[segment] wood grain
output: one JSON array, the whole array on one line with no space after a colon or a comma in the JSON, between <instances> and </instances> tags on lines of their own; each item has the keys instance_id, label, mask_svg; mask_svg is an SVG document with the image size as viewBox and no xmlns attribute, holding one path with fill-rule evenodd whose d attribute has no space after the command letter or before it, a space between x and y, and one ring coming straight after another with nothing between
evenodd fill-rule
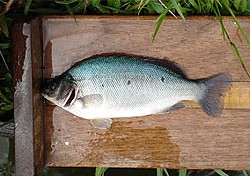
<instances>
[{"instance_id":1,"label":"wood grain","mask_svg":"<svg viewBox=\"0 0 250 176\"><path fill-rule=\"evenodd\" d=\"M33 20L32 19L30 31L31 29L31 41L32 73L32 92L33 118L34 132L33 130L34 136L33 144L34 150L34 169L35 167L34 174L37 175L41 175L44 164L44 126L43 121L44 123L43 114L43 104L40 92L40 87L42 75L42 70L43 64L42 60L43 56L42 31L42 23L41 18L37 18Z\"/></svg>"},{"instance_id":2,"label":"wood grain","mask_svg":"<svg viewBox=\"0 0 250 176\"><path fill-rule=\"evenodd\" d=\"M27 49L26 44L28 36L28 30L29 28L28 23L25 23L27 32L25 36L23 33L24 25L24 21L14 22L13 31L13 64L14 66L13 71L14 75L13 80L14 78L14 112L15 134L15 176L30 175L34 175L34 161L33 138L33 116L32 93L32 77L31 58L30 54L26 53Z\"/></svg>"},{"instance_id":3,"label":"wood grain","mask_svg":"<svg viewBox=\"0 0 250 176\"><path fill-rule=\"evenodd\" d=\"M230 92L224 99L226 107L220 117L214 118L207 116L201 109L197 109L195 105L190 104L189 108L173 112L169 114L130 118L115 119L111 128L107 130L98 130L91 127L88 121L74 116L60 108L48 105L44 106L45 134L45 162L47 166L71 166L84 167L88 166L115 167L133 167L154 168L158 167L198 169L222 169L241 170L250 169L250 137L249 80L234 55L227 41L223 40L219 23L212 17L189 17L186 22L167 17L161 28L155 42L151 45L151 39L154 29L156 17L77 17L77 24L73 19L65 17L44 17L43 22L44 70L44 77L53 77L65 71L78 61L93 55L112 52L146 56L174 61L186 71L189 78L198 79L211 76L220 73L231 73L234 82ZM224 18L225 25L233 40L237 45L245 61L246 67L250 69L250 50L231 18ZM241 18L240 22L246 33L250 35L250 18ZM239 94L243 90L244 94ZM239 96L244 97L239 100Z\"/></svg>"},{"instance_id":4,"label":"wood grain","mask_svg":"<svg viewBox=\"0 0 250 176\"><path fill-rule=\"evenodd\" d=\"M15 87L14 96L14 104L15 136L15 175L20 176L22 175L37 176L41 175L41 172L44 165L44 152L43 147L44 141L42 107L42 101L40 93L40 81L42 77L42 35L41 19L37 18L31 22L25 22L23 21L15 22L13 28L13 55L14 89Z\"/></svg>"},{"instance_id":5,"label":"wood grain","mask_svg":"<svg viewBox=\"0 0 250 176\"><path fill-rule=\"evenodd\" d=\"M200 110L187 109L176 111L168 115L158 115L142 117L114 119L114 122L111 128L107 130L102 130L94 129L90 124L88 120L81 119L61 110L58 106L45 109L53 115L53 131L50 145L51 149L47 153L47 160L46 164L49 166L78 166L93 167L97 166L104 167L124 167L157 168L161 167L172 168L221 169L240 170L249 168L250 149L249 144L250 122L245 120L249 117L250 110L225 110L222 116L218 118L211 118L206 115Z\"/></svg>"},{"instance_id":6,"label":"wood grain","mask_svg":"<svg viewBox=\"0 0 250 176\"><path fill-rule=\"evenodd\" d=\"M112 52L133 54L164 59L168 59L177 63L186 71L188 76L192 79L198 79L220 73L228 73L232 74L234 81L248 81L247 77L244 73L242 68L231 50L227 41L223 39L219 23L213 17L201 18L189 18L186 23L181 20L166 19L161 28L155 42L151 45L151 38L154 31L155 20L149 17L147 18L137 19L136 17L126 18L103 18L79 18L77 23L70 18L49 18L44 21L44 50L47 45L47 42L51 42L53 46L52 49L52 76L60 74L69 68L75 63L90 56L102 53L108 53ZM233 20L229 18L225 18L225 24L234 41L238 46L243 58L246 60L246 67L249 68L250 66L248 54L249 48L238 33L238 29ZM240 21L247 34L250 34L250 27L249 23L250 19L246 18Z\"/></svg>"}]
</instances>

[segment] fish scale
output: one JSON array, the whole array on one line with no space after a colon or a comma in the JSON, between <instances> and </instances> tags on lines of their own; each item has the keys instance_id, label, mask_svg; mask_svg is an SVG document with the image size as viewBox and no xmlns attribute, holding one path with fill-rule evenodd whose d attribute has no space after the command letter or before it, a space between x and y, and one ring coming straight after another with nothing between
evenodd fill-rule
<instances>
[{"instance_id":1,"label":"fish scale","mask_svg":"<svg viewBox=\"0 0 250 176\"><path fill-rule=\"evenodd\" d=\"M69 71L75 80L82 80L77 83L83 93L87 95L92 94L102 94L104 99L102 107L98 107L98 112L103 110L102 117L115 116L124 117L131 116L131 108L138 110L138 112L133 114L136 116L146 115L152 113L156 113L162 110L165 110L183 99L189 100L194 98L193 89L197 93L201 87L194 84L196 83L186 81L180 78L180 76L156 65L141 61L142 60L115 57L109 58L105 58L101 57L93 61L81 64ZM96 113L92 112L90 116L97 117ZM85 118L90 115L85 114ZM179 80L175 78L179 76ZM127 84L129 80L131 84ZM161 80L163 76L164 81ZM110 113L107 109L111 110ZM105 85L103 87L99 85Z\"/></svg>"}]
</instances>

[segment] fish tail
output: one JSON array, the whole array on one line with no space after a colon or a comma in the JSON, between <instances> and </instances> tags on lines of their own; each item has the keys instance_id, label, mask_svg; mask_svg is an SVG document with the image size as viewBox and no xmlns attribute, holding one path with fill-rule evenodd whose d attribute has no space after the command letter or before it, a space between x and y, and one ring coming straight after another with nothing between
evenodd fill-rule
<instances>
[{"instance_id":1,"label":"fish tail","mask_svg":"<svg viewBox=\"0 0 250 176\"><path fill-rule=\"evenodd\" d=\"M217 116L221 113L223 108L223 104L221 98L230 87L231 85L232 80L232 76L228 74L220 74L211 78L205 79L198 82L204 85L205 85L205 91L202 97L198 102L201 107L208 115L213 116Z\"/></svg>"}]
</instances>

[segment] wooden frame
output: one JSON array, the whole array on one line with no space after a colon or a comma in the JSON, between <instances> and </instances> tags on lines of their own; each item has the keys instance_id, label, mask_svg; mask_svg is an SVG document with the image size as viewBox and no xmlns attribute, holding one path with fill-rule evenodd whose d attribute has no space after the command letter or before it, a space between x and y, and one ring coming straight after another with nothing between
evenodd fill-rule
<instances>
[{"instance_id":1,"label":"wooden frame","mask_svg":"<svg viewBox=\"0 0 250 176\"><path fill-rule=\"evenodd\" d=\"M14 86L15 90L14 97L14 106L15 128L15 165L16 163L15 171L16 175L40 175L44 164L44 143L42 105L42 100L40 94L40 81L42 77L42 46L41 19L37 18L30 23L21 21L15 23L13 27L13 55L14 69L13 67L14 75ZM38 40L30 40L35 37Z\"/></svg>"},{"instance_id":2,"label":"wooden frame","mask_svg":"<svg viewBox=\"0 0 250 176\"><path fill-rule=\"evenodd\" d=\"M19 97L17 90L15 96L16 151L16 172L28 175L39 175L43 166L111 167L176 168L199 169L216 169L245 170L250 169L250 145L248 137L250 133L250 122L249 117L250 113L249 90L249 81L229 47L222 38L218 22L212 17L193 17L187 18L187 22L170 18L166 19L167 26L162 26L154 45L150 44L151 35L154 29L154 21L157 17L115 17L101 16L75 17L79 20L77 25L70 17L60 16L50 16L42 18L37 18L31 22L32 56L32 71L26 81L33 83L27 85L28 91L32 92L27 101ZM115 119L111 128L105 131L93 129L86 120L78 118L56 107L49 105L43 106L39 92L41 76L51 77L64 71L80 59L79 53L83 57L91 56L103 52L128 52L134 54L164 58L164 56L181 65L192 79L207 77L220 72L231 73L235 82L230 92L224 100L226 108L220 118L212 118L207 116L192 103L188 103L188 109L176 111L168 115L152 116L133 118ZM238 33L232 19L228 17L224 19L226 26L238 46L245 60L247 68L250 68L249 54L249 47L241 40L242 36ZM14 47L14 53L18 53L15 58L21 57L21 64L15 68L15 79L21 79L25 51ZM70 61L63 58L54 58L55 55L60 56L61 49L56 45L63 41L69 43L76 42L76 50L64 48L65 57L70 57ZM240 21L248 35L250 32L250 19L244 16ZM85 34L90 42L82 42L76 38ZM25 36L13 41L25 44ZM71 40L60 40L60 36L66 36ZM69 51L78 51L81 45L85 50L75 53ZM25 105L25 114L19 109ZM80 29L79 35L74 38L74 34ZM243 96L238 93L244 89ZM21 31L19 22L16 27ZM68 28L59 28L65 25ZM143 28L148 33L142 32ZM58 31L53 31L57 27ZM59 35L59 40L55 40ZM215 58L220 56L220 60ZM50 27L52 31L48 31Z\"/></svg>"}]
</instances>

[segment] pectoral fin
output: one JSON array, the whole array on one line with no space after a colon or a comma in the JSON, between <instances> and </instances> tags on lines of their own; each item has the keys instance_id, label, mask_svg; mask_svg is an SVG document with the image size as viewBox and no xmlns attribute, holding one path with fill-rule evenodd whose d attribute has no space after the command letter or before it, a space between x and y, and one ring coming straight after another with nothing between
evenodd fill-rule
<instances>
[{"instance_id":1,"label":"pectoral fin","mask_svg":"<svg viewBox=\"0 0 250 176\"><path fill-rule=\"evenodd\" d=\"M102 129L107 129L111 126L112 122L112 119L91 119L90 121L91 125L95 128Z\"/></svg>"},{"instance_id":2,"label":"pectoral fin","mask_svg":"<svg viewBox=\"0 0 250 176\"><path fill-rule=\"evenodd\" d=\"M99 94L91 94L89 95L84 96L80 98L79 98L82 102L84 107L97 107L102 104L103 100L103 97Z\"/></svg>"}]
</instances>

